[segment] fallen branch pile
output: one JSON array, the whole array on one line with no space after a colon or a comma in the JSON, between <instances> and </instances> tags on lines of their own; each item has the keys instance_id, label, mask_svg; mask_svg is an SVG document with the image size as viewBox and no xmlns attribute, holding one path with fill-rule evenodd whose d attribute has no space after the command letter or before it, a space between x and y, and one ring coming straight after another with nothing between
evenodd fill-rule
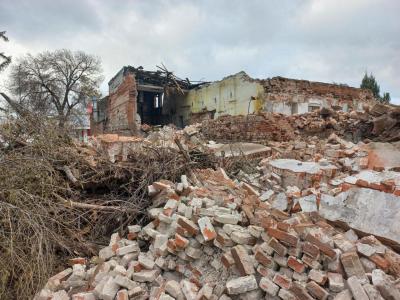
<instances>
[{"instance_id":1,"label":"fallen branch pile","mask_svg":"<svg viewBox=\"0 0 400 300\"><path fill-rule=\"evenodd\" d=\"M129 161L122 164L112 164L106 155L92 148L75 145L68 135L58 130L47 120L32 120L28 117L3 125L0 129L0 203L0 269L2 270L0 278L0 299L29 299L50 275L57 271L56 266L65 265L66 258L72 255L93 255L105 241L105 237L116 230L126 228L126 224L144 222L146 218L144 211L150 204L146 191L148 185L161 178L175 180L195 163L188 163L178 151L168 148L146 146L131 155Z\"/></svg>"}]
</instances>

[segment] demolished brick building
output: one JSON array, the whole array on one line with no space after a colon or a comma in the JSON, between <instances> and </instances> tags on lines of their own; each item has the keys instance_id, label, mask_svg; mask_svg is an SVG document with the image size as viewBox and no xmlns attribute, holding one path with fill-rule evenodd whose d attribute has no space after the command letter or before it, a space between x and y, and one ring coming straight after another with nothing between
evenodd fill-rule
<instances>
[{"instance_id":1,"label":"demolished brick building","mask_svg":"<svg viewBox=\"0 0 400 300\"><path fill-rule=\"evenodd\" d=\"M348 111L353 110L363 110L363 105L369 103L374 99L372 93L368 90L342 85L291 79L280 77L262 80L250 78L244 71L224 78L220 81L195 83L180 79L167 71L147 71L140 67L125 66L109 82L109 95L94 104L93 121L94 132L104 132L135 133L141 124L157 125L174 124L179 127L207 119L212 119L225 115L245 115L266 112L273 112L288 115L305 113L323 107L332 107L338 110Z\"/></svg>"}]
</instances>

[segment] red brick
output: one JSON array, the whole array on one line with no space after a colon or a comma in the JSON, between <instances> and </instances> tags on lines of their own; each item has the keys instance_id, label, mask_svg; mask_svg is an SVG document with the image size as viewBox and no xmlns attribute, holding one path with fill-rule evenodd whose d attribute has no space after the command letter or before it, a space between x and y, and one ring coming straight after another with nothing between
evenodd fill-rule
<instances>
[{"instance_id":1,"label":"red brick","mask_svg":"<svg viewBox=\"0 0 400 300\"><path fill-rule=\"evenodd\" d=\"M318 259L319 257L319 249L318 247L314 245L309 242L304 242L302 247L302 251L309 256L315 259Z\"/></svg>"},{"instance_id":2,"label":"red brick","mask_svg":"<svg viewBox=\"0 0 400 300\"><path fill-rule=\"evenodd\" d=\"M164 190L170 188L170 185L167 184L159 181L155 182L152 183L154 184L152 184L154 188L161 191L162 190Z\"/></svg>"},{"instance_id":3,"label":"red brick","mask_svg":"<svg viewBox=\"0 0 400 300\"><path fill-rule=\"evenodd\" d=\"M320 266L319 262L316 260L312 258L305 254L304 254L301 259L305 264L311 268L316 269L318 269Z\"/></svg>"},{"instance_id":4,"label":"red brick","mask_svg":"<svg viewBox=\"0 0 400 300\"><path fill-rule=\"evenodd\" d=\"M295 236L286 232L277 229L271 228L270 227L267 231L269 236L274 237L283 243L284 243L292 247L296 247L299 239Z\"/></svg>"},{"instance_id":5,"label":"red brick","mask_svg":"<svg viewBox=\"0 0 400 300\"><path fill-rule=\"evenodd\" d=\"M313 223L309 222L305 223L302 223L294 225L293 228L298 234L304 234L307 229L311 228L315 228L317 226Z\"/></svg>"},{"instance_id":6,"label":"red brick","mask_svg":"<svg viewBox=\"0 0 400 300\"><path fill-rule=\"evenodd\" d=\"M306 284L306 287L309 293L314 297L319 300L324 300L328 298L329 294L329 293L315 282L313 281L311 281Z\"/></svg>"},{"instance_id":7,"label":"red brick","mask_svg":"<svg viewBox=\"0 0 400 300\"><path fill-rule=\"evenodd\" d=\"M360 187L364 187L367 188L369 187L369 183L367 181L360 179L359 178L356 182L356 185Z\"/></svg>"},{"instance_id":8,"label":"red brick","mask_svg":"<svg viewBox=\"0 0 400 300\"><path fill-rule=\"evenodd\" d=\"M182 236L177 233L175 233L175 245L180 248L186 248L189 244L189 240Z\"/></svg>"},{"instance_id":9,"label":"red brick","mask_svg":"<svg viewBox=\"0 0 400 300\"><path fill-rule=\"evenodd\" d=\"M374 254L368 258L376 264L378 268L382 269L384 272L388 272L390 265L389 261L384 258L378 254Z\"/></svg>"},{"instance_id":10,"label":"red brick","mask_svg":"<svg viewBox=\"0 0 400 300\"><path fill-rule=\"evenodd\" d=\"M305 271L306 267L301 261L296 259L295 257L291 256L288 259L287 263L289 268L293 269L295 272L299 273L303 273Z\"/></svg>"},{"instance_id":11,"label":"red brick","mask_svg":"<svg viewBox=\"0 0 400 300\"><path fill-rule=\"evenodd\" d=\"M293 282L289 290L291 292L300 300L312 300L314 299L307 291L304 287L297 282Z\"/></svg>"},{"instance_id":12,"label":"red brick","mask_svg":"<svg viewBox=\"0 0 400 300\"><path fill-rule=\"evenodd\" d=\"M274 224L278 223L270 216L261 216L260 219L261 221L260 226L266 229L270 228L271 227L276 225Z\"/></svg>"},{"instance_id":13,"label":"red brick","mask_svg":"<svg viewBox=\"0 0 400 300\"><path fill-rule=\"evenodd\" d=\"M173 253L178 249L176 249L177 247L175 243L175 240L171 239L169 239L167 243L168 252L169 251Z\"/></svg>"},{"instance_id":14,"label":"red brick","mask_svg":"<svg viewBox=\"0 0 400 300\"><path fill-rule=\"evenodd\" d=\"M137 239L138 235L138 233L136 232L129 232L127 235L127 239L129 240L133 240Z\"/></svg>"},{"instance_id":15,"label":"red brick","mask_svg":"<svg viewBox=\"0 0 400 300\"><path fill-rule=\"evenodd\" d=\"M277 239L273 238L272 237L268 243L268 244L275 252L281 256L285 256L287 253L287 248L280 243Z\"/></svg>"},{"instance_id":16,"label":"red brick","mask_svg":"<svg viewBox=\"0 0 400 300\"><path fill-rule=\"evenodd\" d=\"M137 261L133 262L132 264L134 271L134 272L138 273L136 272L140 272L144 269L142 265Z\"/></svg>"},{"instance_id":17,"label":"red brick","mask_svg":"<svg viewBox=\"0 0 400 300\"><path fill-rule=\"evenodd\" d=\"M257 268L257 272L262 276L264 277L268 277L273 278L271 277L275 274L275 270L274 272L271 268L264 267L261 265L260 264Z\"/></svg>"},{"instance_id":18,"label":"red brick","mask_svg":"<svg viewBox=\"0 0 400 300\"><path fill-rule=\"evenodd\" d=\"M239 271L242 277L243 276L250 275L255 273L254 267L252 261L244 247L240 245L237 245L231 249L231 253L233 258L235 262L235 264Z\"/></svg>"},{"instance_id":19,"label":"red brick","mask_svg":"<svg viewBox=\"0 0 400 300\"><path fill-rule=\"evenodd\" d=\"M176 228L176 233L180 234L182 236L187 236L188 234L188 232L182 227L178 225Z\"/></svg>"},{"instance_id":20,"label":"red brick","mask_svg":"<svg viewBox=\"0 0 400 300\"><path fill-rule=\"evenodd\" d=\"M292 283L291 279L290 279L285 276L280 274L276 274L273 279L273 282L279 286L284 289L290 289Z\"/></svg>"},{"instance_id":21,"label":"red brick","mask_svg":"<svg viewBox=\"0 0 400 300\"><path fill-rule=\"evenodd\" d=\"M184 217L180 217L178 220L178 224L184 228L189 234L193 236L198 234L199 233L199 229L196 224L192 221Z\"/></svg>"},{"instance_id":22,"label":"red brick","mask_svg":"<svg viewBox=\"0 0 400 300\"><path fill-rule=\"evenodd\" d=\"M129 298L127 290L124 289L119 291L118 292L116 296L116 300L129 300Z\"/></svg>"},{"instance_id":23,"label":"red brick","mask_svg":"<svg viewBox=\"0 0 400 300\"><path fill-rule=\"evenodd\" d=\"M359 165L361 169L367 169L368 167L368 163L369 159L367 155L366 157L364 157L360 158Z\"/></svg>"},{"instance_id":24,"label":"red brick","mask_svg":"<svg viewBox=\"0 0 400 300\"><path fill-rule=\"evenodd\" d=\"M347 191L353 187L354 187L354 185L347 183L342 183L341 186L341 191L343 192Z\"/></svg>"},{"instance_id":25,"label":"red brick","mask_svg":"<svg viewBox=\"0 0 400 300\"><path fill-rule=\"evenodd\" d=\"M327 276L324 272L313 269L308 273L308 275L309 279L313 281L314 281L320 285L324 285L327 281L328 277Z\"/></svg>"},{"instance_id":26,"label":"red brick","mask_svg":"<svg viewBox=\"0 0 400 300\"><path fill-rule=\"evenodd\" d=\"M228 253L224 253L221 257L221 261L223 265L227 268L230 268L233 264L234 266L235 262L232 255L230 254L232 253L226 252Z\"/></svg>"},{"instance_id":27,"label":"red brick","mask_svg":"<svg viewBox=\"0 0 400 300\"><path fill-rule=\"evenodd\" d=\"M76 258L72 258L68 260L68 261L70 265L79 264L85 265L87 261L86 258L83 258L80 257Z\"/></svg>"},{"instance_id":28,"label":"red brick","mask_svg":"<svg viewBox=\"0 0 400 300\"><path fill-rule=\"evenodd\" d=\"M255 254L255 259L264 266L269 267L271 267L273 264L273 259L263 251L260 249L258 249Z\"/></svg>"},{"instance_id":29,"label":"red brick","mask_svg":"<svg viewBox=\"0 0 400 300\"><path fill-rule=\"evenodd\" d=\"M333 249L332 247L331 247L327 244L322 242L317 238L310 234L309 233L306 237L306 241L307 241L318 247L320 251L327 255L327 256L331 258L335 258L336 257L336 253Z\"/></svg>"},{"instance_id":30,"label":"red brick","mask_svg":"<svg viewBox=\"0 0 400 300\"><path fill-rule=\"evenodd\" d=\"M278 222L277 224L277 228L283 231L288 232L289 228L291 227L290 224L282 222Z\"/></svg>"}]
</instances>

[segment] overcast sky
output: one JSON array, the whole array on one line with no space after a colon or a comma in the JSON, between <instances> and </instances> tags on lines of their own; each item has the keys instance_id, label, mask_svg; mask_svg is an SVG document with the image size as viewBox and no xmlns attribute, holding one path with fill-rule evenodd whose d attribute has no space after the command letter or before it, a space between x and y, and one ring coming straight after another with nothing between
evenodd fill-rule
<instances>
[{"instance_id":1,"label":"overcast sky","mask_svg":"<svg viewBox=\"0 0 400 300\"><path fill-rule=\"evenodd\" d=\"M0 0L0 30L6 30L10 43L0 43L0 51L5 51L15 58L28 52L33 53L61 48L80 50L99 56L102 60L105 80L102 86L103 93L107 93L107 82L124 65L142 66L147 69L153 69L162 62L178 76L195 80L218 80L228 75L244 70L252 77L263 78L278 76L328 82L346 83L352 86L358 86L366 70L373 73L381 87L381 93L387 91L391 93L393 103L400 103L400 0L265 0L261 1L243 0L176 1L160 0L155 1L145 0L137 1L51 0Z\"/></svg>"}]
</instances>

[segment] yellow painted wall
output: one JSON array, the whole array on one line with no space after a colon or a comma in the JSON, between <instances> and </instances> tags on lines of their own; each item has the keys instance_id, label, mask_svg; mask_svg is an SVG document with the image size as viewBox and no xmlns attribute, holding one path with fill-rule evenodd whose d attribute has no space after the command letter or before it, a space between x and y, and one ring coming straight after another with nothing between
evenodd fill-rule
<instances>
[{"instance_id":1,"label":"yellow painted wall","mask_svg":"<svg viewBox=\"0 0 400 300\"><path fill-rule=\"evenodd\" d=\"M184 120L188 120L190 112L197 113L205 110L210 111L215 110L215 117L228 114L233 115L246 115L249 113L260 112L263 106L264 90L262 85L255 81L252 81L243 71L234 75L229 76L220 81L218 81L190 90L184 100L178 113L184 117ZM257 98L251 102L249 108L249 102L252 96L253 97Z\"/></svg>"}]
</instances>

